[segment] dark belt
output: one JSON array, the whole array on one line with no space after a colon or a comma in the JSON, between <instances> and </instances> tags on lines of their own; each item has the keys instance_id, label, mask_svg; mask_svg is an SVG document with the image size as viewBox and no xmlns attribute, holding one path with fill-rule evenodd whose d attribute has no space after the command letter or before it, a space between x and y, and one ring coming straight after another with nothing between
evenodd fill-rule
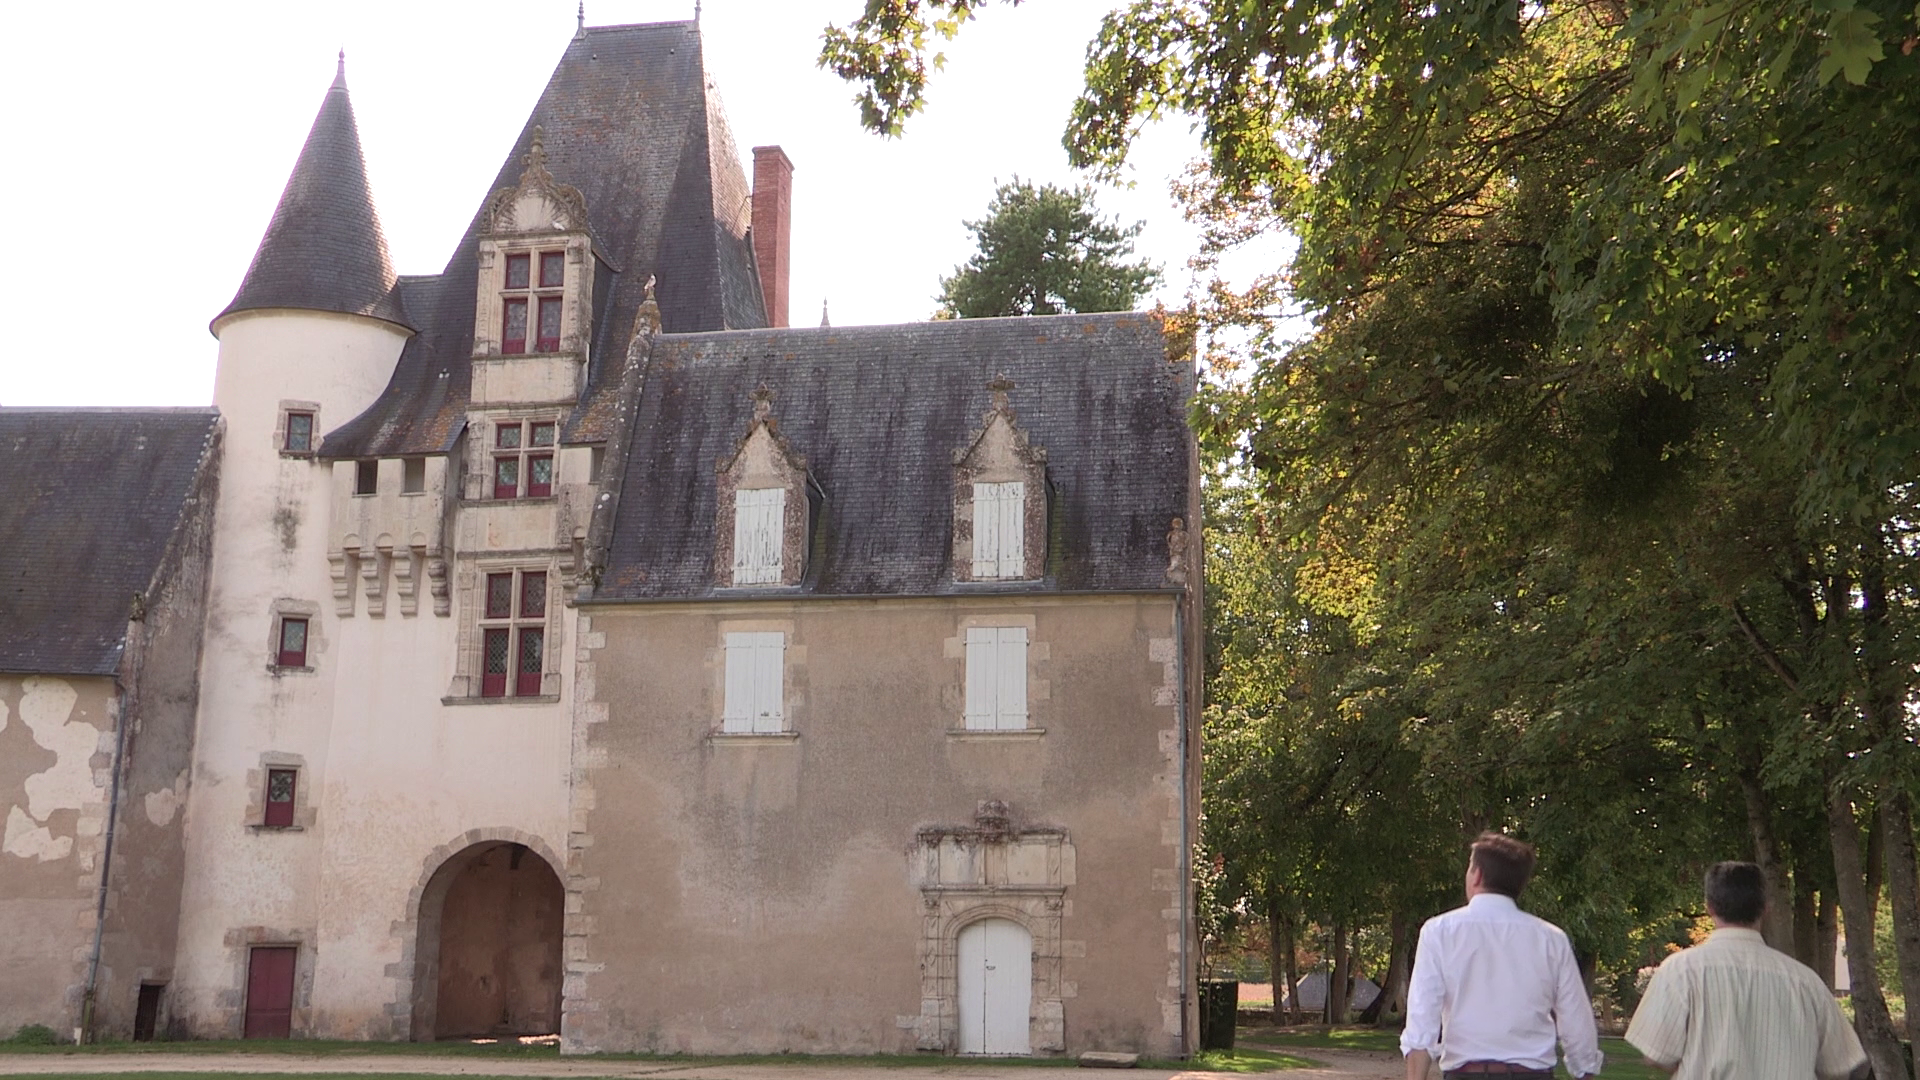
<instances>
[{"instance_id":1,"label":"dark belt","mask_svg":"<svg viewBox=\"0 0 1920 1080\"><path fill-rule=\"evenodd\" d=\"M1465 1077L1477 1077L1489 1075L1497 1075L1538 1080L1552 1080L1553 1074L1550 1069L1544 1070L1529 1066L1497 1061L1469 1061L1453 1069L1447 1070L1442 1074L1448 1080Z\"/></svg>"}]
</instances>

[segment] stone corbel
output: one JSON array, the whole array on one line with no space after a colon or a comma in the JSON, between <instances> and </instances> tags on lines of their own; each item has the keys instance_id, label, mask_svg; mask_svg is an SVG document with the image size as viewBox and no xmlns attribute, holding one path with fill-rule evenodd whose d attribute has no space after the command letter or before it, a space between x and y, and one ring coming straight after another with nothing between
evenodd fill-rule
<instances>
[{"instance_id":1,"label":"stone corbel","mask_svg":"<svg viewBox=\"0 0 1920 1080\"><path fill-rule=\"evenodd\" d=\"M391 546L382 545L371 557L363 557L359 563L364 592L368 601L368 614L372 617L383 617L385 608L385 568L391 561Z\"/></svg>"},{"instance_id":2,"label":"stone corbel","mask_svg":"<svg viewBox=\"0 0 1920 1080\"><path fill-rule=\"evenodd\" d=\"M400 601L400 611L403 616L413 616L417 614L418 569L424 558L424 545L415 545L395 559L393 566L395 589Z\"/></svg>"},{"instance_id":3,"label":"stone corbel","mask_svg":"<svg viewBox=\"0 0 1920 1080\"><path fill-rule=\"evenodd\" d=\"M356 557L356 549L345 549L328 554L328 558L337 617L351 617L355 610L355 602L352 579L354 571L353 563Z\"/></svg>"},{"instance_id":4,"label":"stone corbel","mask_svg":"<svg viewBox=\"0 0 1920 1080\"><path fill-rule=\"evenodd\" d=\"M435 616L444 617L450 615L450 596L447 561L437 552L429 552L426 556L426 573Z\"/></svg>"}]
</instances>

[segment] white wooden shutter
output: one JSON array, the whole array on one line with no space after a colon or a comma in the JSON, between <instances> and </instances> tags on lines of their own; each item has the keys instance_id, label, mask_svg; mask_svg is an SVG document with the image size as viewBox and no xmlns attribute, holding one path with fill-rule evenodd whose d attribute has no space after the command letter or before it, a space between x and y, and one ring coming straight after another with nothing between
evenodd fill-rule
<instances>
[{"instance_id":1,"label":"white wooden shutter","mask_svg":"<svg viewBox=\"0 0 1920 1080\"><path fill-rule=\"evenodd\" d=\"M754 645L755 704L752 730L756 733L771 733L785 730L784 715L784 633L772 632L753 635L757 640Z\"/></svg>"},{"instance_id":2,"label":"white wooden shutter","mask_svg":"<svg viewBox=\"0 0 1920 1080\"><path fill-rule=\"evenodd\" d=\"M755 649L752 639L758 635L747 633L728 633L725 640L725 686L722 731L728 733L744 733L752 731L755 700Z\"/></svg>"},{"instance_id":3,"label":"white wooden shutter","mask_svg":"<svg viewBox=\"0 0 1920 1080\"><path fill-rule=\"evenodd\" d=\"M997 727L997 698L999 690L997 627L969 627L966 634L965 728L976 730L990 730Z\"/></svg>"},{"instance_id":4,"label":"white wooden shutter","mask_svg":"<svg viewBox=\"0 0 1920 1080\"><path fill-rule=\"evenodd\" d=\"M999 545L1001 534L999 522L1001 506L996 490L1002 485L976 482L973 486L972 512L973 560L972 576L978 580L999 577Z\"/></svg>"},{"instance_id":5,"label":"white wooden shutter","mask_svg":"<svg viewBox=\"0 0 1920 1080\"><path fill-rule=\"evenodd\" d=\"M734 563L733 585L778 584L781 578L782 555L784 532L784 488L740 490L735 492Z\"/></svg>"},{"instance_id":6,"label":"white wooden shutter","mask_svg":"<svg viewBox=\"0 0 1920 1080\"><path fill-rule=\"evenodd\" d=\"M997 577L1004 579L1016 579L1026 577L1024 545L1024 482L998 484L1000 508L998 514Z\"/></svg>"},{"instance_id":7,"label":"white wooden shutter","mask_svg":"<svg viewBox=\"0 0 1920 1080\"><path fill-rule=\"evenodd\" d=\"M1027 700L1027 630L1023 627L1002 627L997 630L996 662L998 689L995 727L1002 729L1025 729L1028 725Z\"/></svg>"}]
</instances>

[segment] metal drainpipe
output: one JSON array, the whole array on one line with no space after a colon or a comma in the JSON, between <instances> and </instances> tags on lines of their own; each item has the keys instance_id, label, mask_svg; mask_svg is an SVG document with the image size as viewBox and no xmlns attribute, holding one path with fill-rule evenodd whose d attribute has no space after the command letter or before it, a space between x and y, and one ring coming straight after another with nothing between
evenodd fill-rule
<instances>
[{"instance_id":1,"label":"metal drainpipe","mask_svg":"<svg viewBox=\"0 0 1920 1080\"><path fill-rule=\"evenodd\" d=\"M75 1043L92 1042L99 966L102 952L104 920L109 894L109 880L122 786L122 775L126 743L136 710L136 691L145 653L142 633L129 673L131 686L120 687L121 707L117 723L115 750L111 764L109 804L96 905L96 916L83 995L81 1023L75 1034ZM130 619L130 639L134 636L132 627L144 628L143 619ZM135 643L129 640L130 651Z\"/></svg>"},{"instance_id":2,"label":"metal drainpipe","mask_svg":"<svg viewBox=\"0 0 1920 1080\"><path fill-rule=\"evenodd\" d=\"M1186 672L1185 602L1187 598L1184 594L1176 600L1174 617L1176 654L1175 661L1178 689L1177 712L1177 734L1179 741L1179 782L1180 848L1178 863L1180 958L1179 995L1181 1046L1183 1055L1192 1056L1188 1015L1191 996L1189 947L1191 915L1191 839L1189 833L1189 773L1191 766L1189 748L1188 690Z\"/></svg>"}]
</instances>

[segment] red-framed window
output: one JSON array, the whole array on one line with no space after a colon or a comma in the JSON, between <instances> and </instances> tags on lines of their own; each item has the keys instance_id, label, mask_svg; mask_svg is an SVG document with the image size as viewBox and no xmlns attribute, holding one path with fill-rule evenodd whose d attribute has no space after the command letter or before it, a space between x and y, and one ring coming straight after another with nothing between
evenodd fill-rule
<instances>
[{"instance_id":1,"label":"red-framed window","mask_svg":"<svg viewBox=\"0 0 1920 1080\"><path fill-rule=\"evenodd\" d=\"M277 638L276 665L283 667L306 667L307 663L309 620L304 617L289 617L281 617Z\"/></svg>"},{"instance_id":2,"label":"red-framed window","mask_svg":"<svg viewBox=\"0 0 1920 1080\"><path fill-rule=\"evenodd\" d=\"M263 824L269 827L285 828L294 825L295 796L297 785L297 770L292 768L270 768L267 772Z\"/></svg>"},{"instance_id":3,"label":"red-framed window","mask_svg":"<svg viewBox=\"0 0 1920 1080\"><path fill-rule=\"evenodd\" d=\"M544 636L547 608L547 574L543 570L492 571L486 575L481 624L483 640L481 697L527 697L541 694L544 656Z\"/></svg>"},{"instance_id":4,"label":"red-framed window","mask_svg":"<svg viewBox=\"0 0 1920 1080\"><path fill-rule=\"evenodd\" d=\"M554 459L557 431L557 422L544 420L497 422L495 429L493 480L493 497L497 499L550 496L553 491Z\"/></svg>"},{"instance_id":5,"label":"red-framed window","mask_svg":"<svg viewBox=\"0 0 1920 1080\"><path fill-rule=\"evenodd\" d=\"M289 411L286 416L283 450L293 453L309 453L313 452L314 423L315 417L312 412L296 411Z\"/></svg>"},{"instance_id":6,"label":"red-framed window","mask_svg":"<svg viewBox=\"0 0 1920 1080\"><path fill-rule=\"evenodd\" d=\"M503 289L502 354L527 354L530 341L535 352L552 352L560 349L565 277L565 253L560 251L506 254ZM534 272L534 261L538 259L537 281Z\"/></svg>"}]
</instances>

